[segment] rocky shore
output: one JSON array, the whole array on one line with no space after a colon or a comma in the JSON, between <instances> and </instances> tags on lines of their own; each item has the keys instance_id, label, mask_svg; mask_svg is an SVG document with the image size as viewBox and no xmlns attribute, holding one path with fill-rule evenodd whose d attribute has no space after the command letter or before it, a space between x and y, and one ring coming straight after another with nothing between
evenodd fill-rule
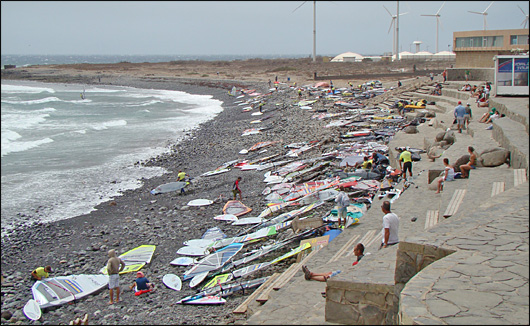
<instances>
[{"instance_id":1,"label":"rocky shore","mask_svg":"<svg viewBox=\"0 0 530 326\"><path fill-rule=\"evenodd\" d=\"M267 156L282 151L285 145L297 142L318 141L320 146L308 152L309 158L331 150L340 143L339 130L325 127L328 121L311 118L315 111L337 112L331 101L318 101L312 110L303 110L291 104L299 101L297 92L285 85L267 97L263 111L263 117L271 116L262 122L259 127L271 127L255 135L241 136L242 131L254 127L249 122L257 118L243 111L227 93L232 87L256 89L259 93L267 93L269 88L267 82L249 82L229 80L213 80L119 75L105 78L105 84L157 89L178 90L196 94L209 94L223 102L224 110L212 120L204 123L198 128L187 132L187 138L176 144L170 144L171 153L138 164L163 167L171 173L152 179L145 179L141 188L128 191L111 201L100 205L91 213L66 220L19 229L2 238L2 274L4 278L2 288L2 324L26 324L30 321L22 314L23 305L32 298L29 272L38 266L51 265L53 269L52 276L76 274L96 274L106 262L108 249L115 249L119 254L143 244L157 245L153 260L141 270L158 286L157 291L137 298L128 288L136 275L126 273L120 277L122 293L119 303L110 306L107 289L71 304L66 304L46 312L36 324L67 324L74 318L89 314L89 324L232 324L237 317L231 313L248 295L237 294L228 297L225 306L191 306L174 304L181 298L197 292L184 283L182 291L176 292L165 287L160 279L167 273L181 275L188 268L172 266L168 263L178 256L176 252L185 240L199 238L209 227L218 226L230 237L242 231L244 227L231 225L226 222L214 220L214 216L221 214L224 203L232 197L232 184L238 176L242 176L243 203L253 209L251 216L256 216L266 207L261 194L264 188L263 171L233 169L227 173L206 177L200 175L232 160L249 158L256 154L242 155L238 152L262 141L280 141L267 149ZM172 192L153 196L149 191L160 184L175 181L179 170L183 170L194 179L183 195ZM35 80L54 82L73 82L72 75L57 72L52 75L26 74L2 74L2 78ZM254 275L260 277L284 270L293 261L287 260ZM189 201L198 198L218 200L212 205L199 208L186 206ZM75 82L95 83L93 76L84 77L76 75ZM323 212L332 206L325 205L318 209Z\"/></svg>"}]
</instances>

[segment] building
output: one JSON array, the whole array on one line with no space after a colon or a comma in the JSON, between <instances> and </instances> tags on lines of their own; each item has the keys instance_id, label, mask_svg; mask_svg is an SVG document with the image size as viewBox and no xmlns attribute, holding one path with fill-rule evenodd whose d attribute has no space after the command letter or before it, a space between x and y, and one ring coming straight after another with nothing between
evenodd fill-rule
<instances>
[{"instance_id":1,"label":"building","mask_svg":"<svg viewBox=\"0 0 530 326\"><path fill-rule=\"evenodd\" d=\"M362 62L362 61L364 57L361 55L357 53L349 52L345 52L334 57L331 61L332 62Z\"/></svg>"},{"instance_id":2,"label":"building","mask_svg":"<svg viewBox=\"0 0 530 326\"><path fill-rule=\"evenodd\" d=\"M455 68L495 68L494 57L498 55L510 55L516 52L529 52L529 29L512 29L508 30L484 30L453 32L453 51L456 55Z\"/></svg>"}]
</instances>

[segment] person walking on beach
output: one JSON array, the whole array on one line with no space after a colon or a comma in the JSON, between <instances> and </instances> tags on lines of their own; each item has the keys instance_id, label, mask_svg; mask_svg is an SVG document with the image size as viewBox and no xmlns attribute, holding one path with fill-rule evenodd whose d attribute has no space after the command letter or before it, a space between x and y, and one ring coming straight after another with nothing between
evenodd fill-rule
<instances>
[{"instance_id":1,"label":"person walking on beach","mask_svg":"<svg viewBox=\"0 0 530 326\"><path fill-rule=\"evenodd\" d=\"M50 273L52 272L52 269L50 265L43 267L39 267L34 270L31 272L31 276L33 280L41 280L44 278L48 278Z\"/></svg>"},{"instance_id":2,"label":"person walking on beach","mask_svg":"<svg viewBox=\"0 0 530 326\"><path fill-rule=\"evenodd\" d=\"M464 127L467 128L469 127L469 123L471 118L472 118L472 111L471 107L469 103L467 103L465 108L464 121Z\"/></svg>"},{"instance_id":3,"label":"person walking on beach","mask_svg":"<svg viewBox=\"0 0 530 326\"><path fill-rule=\"evenodd\" d=\"M462 130L464 126L464 115L466 114L466 110L465 109L462 105L462 103L463 102L459 101L457 106L455 107L454 112L454 117L456 118L457 122L457 128L459 131L459 133L462 133Z\"/></svg>"},{"instance_id":4,"label":"person walking on beach","mask_svg":"<svg viewBox=\"0 0 530 326\"><path fill-rule=\"evenodd\" d=\"M232 190L234 198L234 200L236 200L236 196L238 193L241 201L242 199L242 192L239 186L239 182L243 179L242 178L241 176L237 178L233 185L233 190Z\"/></svg>"},{"instance_id":5,"label":"person walking on beach","mask_svg":"<svg viewBox=\"0 0 530 326\"><path fill-rule=\"evenodd\" d=\"M186 182L186 180L185 180L187 176L186 173L181 170L179 170L177 177L177 181L182 182ZM181 193L185 193L184 187L181 188ZM187 183L188 185L188 182Z\"/></svg>"},{"instance_id":6,"label":"person walking on beach","mask_svg":"<svg viewBox=\"0 0 530 326\"><path fill-rule=\"evenodd\" d=\"M109 304L111 305L115 302L119 302L120 289L119 284L119 273L125 268L125 264L117 255L114 249L108 250L108 252L107 273L109 276L109 291L110 299ZM114 296L113 295L114 289L116 289L116 301L113 300Z\"/></svg>"},{"instance_id":7,"label":"person walking on beach","mask_svg":"<svg viewBox=\"0 0 530 326\"><path fill-rule=\"evenodd\" d=\"M442 73L442 75L444 83L446 82L447 78L447 70L445 69Z\"/></svg>"},{"instance_id":8,"label":"person walking on beach","mask_svg":"<svg viewBox=\"0 0 530 326\"><path fill-rule=\"evenodd\" d=\"M413 174L412 173L412 155L407 146L404 150L402 150L398 160L400 165L400 169L402 170L402 177L405 181L406 179L407 169L411 178L412 178Z\"/></svg>"},{"instance_id":9,"label":"person walking on beach","mask_svg":"<svg viewBox=\"0 0 530 326\"><path fill-rule=\"evenodd\" d=\"M339 193L336 198L335 201L337 205L338 225L338 227L342 229L346 226L347 216L347 209L350 204L350 200L348 194L345 193L343 187L339 187Z\"/></svg>"},{"instance_id":10,"label":"person walking on beach","mask_svg":"<svg viewBox=\"0 0 530 326\"><path fill-rule=\"evenodd\" d=\"M384 201L381 207L382 211L385 215L383 217L382 240L380 249L382 248L386 248L390 245L398 244L399 240L398 236L399 224L399 219L396 214L391 212L390 207L390 201Z\"/></svg>"},{"instance_id":11,"label":"person walking on beach","mask_svg":"<svg viewBox=\"0 0 530 326\"><path fill-rule=\"evenodd\" d=\"M466 69L465 72L465 81L467 82L469 81L470 71Z\"/></svg>"},{"instance_id":12,"label":"person walking on beach","mask_svg":"<svg viewBox=\"0 0 530 326\"><path fill-rule=\"evenodd\" d=\"M433 81L434 75L431 71L430 76L430 80Z\"/></svg>"}]
</instances>

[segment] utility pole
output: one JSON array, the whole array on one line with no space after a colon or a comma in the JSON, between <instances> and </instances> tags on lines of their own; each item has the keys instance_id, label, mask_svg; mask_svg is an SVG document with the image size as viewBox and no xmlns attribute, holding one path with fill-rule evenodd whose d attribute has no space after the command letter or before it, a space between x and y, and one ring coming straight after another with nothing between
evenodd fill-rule
<instances>
[{"instance_id":1,"label":"utility pole","mask_svg":"<svg viewBox=\"0 0 530 326\"><path fill-rule=\"evenodd\" d=\"M397 11L396 16L397 14L396 23L396 60L399 61L400 61L399 50L399 1L397 1Z\"/></svg>"},{"instance_id":2,"label":"utility pole","mask_svg":"<svg viewBox=\"0 0 530 326\"><path fill-rule=\"evenodd\" d=\"M313 62L316 62L316 0L314 1L313 10L314 8L313 13L314 18L313 27Z\"/></svg>"}]
</instances>

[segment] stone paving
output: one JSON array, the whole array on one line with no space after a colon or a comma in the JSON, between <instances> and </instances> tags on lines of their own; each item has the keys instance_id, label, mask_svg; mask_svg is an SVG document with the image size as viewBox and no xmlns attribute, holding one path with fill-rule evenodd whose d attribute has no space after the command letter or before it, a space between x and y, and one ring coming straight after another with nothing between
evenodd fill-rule
<instances>
[{"instance_id":1,"label":"stone paving","mask_svg":"<svg viewBox=\"0 0 530 326\"><path fill-rule=\"evenodd\" d=\"M372 324L529 324L528 298L529 284L528 241L529 237L528 182L514 188L514 170L506 165L494 168L480 168L471 172L470 178L448 183L441 194L434 194L427 183L427 172L417 175L422 170L443 168L441 159L431 162L422 154L422 161L414 163L415 183L417 187L411 187L392 205L392 209L400 218L400 245L379 250L382 213L379 208L380 202L375 199L371 209L361 218L360 223L347 229L333 241L313 256L307 265L312 272L326 272L339 269L343 272L326 282L306 281L301 270L281 289L272 292L268 301L264 305L254 304L250 306L248 319L238 321L237 324L336 324ZM333 305L333 300L344 300L335 297L337 292L328 290L336 286L353 289L356 284L368 284L374 288L394 287L398 251L405 251L408 246L433 246L454 252L431 263L408 281L394 303L393 311L397 319L392 320L366 314L358 320L355 313ZM436 99L440 112L437 116L439 129L422 124L419 128L421 136L399 133L389 145L390 149L399 146L423 147L423 137L431 139L452 121L452 110L458 101L454 96ZM487 125L473 121L469 130L457 135L457 140L443 155L453 161L467 152L469 144L480 150L500 145L493 138L492 130L484 130ZM457 189L468 189L457 213L444 220L442 213ZM353 246L359 242L365 244L366 255L358 266L351 266ZM439 210L439 219L433 226L425 228L428 210ZM491 197L493 182L504 182L506 191ZM529 99L511 98L503 103L521 108ZM487 109L474 106L472 111L476 121ZM517 144L528 154L528 134L523 134L526 143ZM359 305L359 310L365 309L367 305ZM341 252L339 259L331 259ZM321 293L328 292L325 299ZM524 116L524 109L518 113Z\"/></svg>"}]
</instances>

